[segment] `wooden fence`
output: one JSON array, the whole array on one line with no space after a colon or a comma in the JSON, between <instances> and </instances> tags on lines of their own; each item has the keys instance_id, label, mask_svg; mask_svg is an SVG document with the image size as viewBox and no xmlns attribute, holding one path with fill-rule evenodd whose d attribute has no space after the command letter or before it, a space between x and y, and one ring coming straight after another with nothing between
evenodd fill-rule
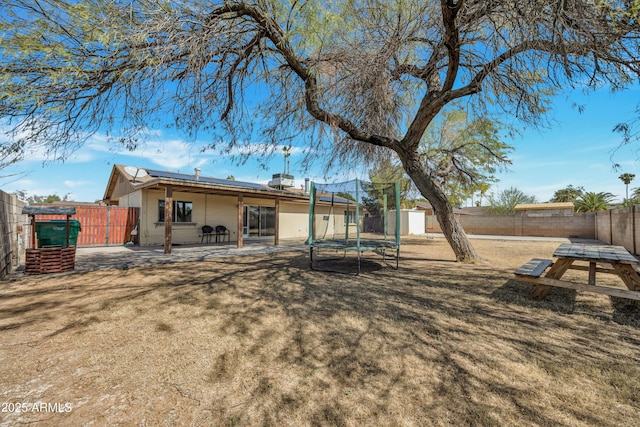
<instances>
[{"instance_id":1,"label":"wooden fence","mask_svg":"<svg viewBox=\"0 0 640 427\"><path fill-rule=\"evenodd\" d=\"M77 243L77 247L118 245L122 245L131 240L131 231L137 226L139 215L139 208L131 208L112 206L76 206L76 215L71 218L80 222L81 231L78 235ZM67 218L63 215L57 216L36 216L36 221L63 220Z\"/></svg>"}]
</instances>

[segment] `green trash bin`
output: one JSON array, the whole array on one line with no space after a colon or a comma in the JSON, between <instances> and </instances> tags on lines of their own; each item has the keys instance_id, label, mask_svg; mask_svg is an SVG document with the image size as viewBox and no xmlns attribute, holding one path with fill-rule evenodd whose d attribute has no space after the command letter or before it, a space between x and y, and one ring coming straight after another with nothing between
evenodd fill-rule
<instances>
[{"instance_id":1,"label":"green trash bin","mask_svg":"<svg viewBox=\"0 0 640 427\"><path fill-rule=\"evenodd\" d=\"M36 230L38 238L38 247L53 246L59 246L66 247L66 220L54 220L47 222L36 222ZM69 246L76 246L78 234L81 230L80 222L76 220L69 220Z\"/></svg>"}]
</instances>

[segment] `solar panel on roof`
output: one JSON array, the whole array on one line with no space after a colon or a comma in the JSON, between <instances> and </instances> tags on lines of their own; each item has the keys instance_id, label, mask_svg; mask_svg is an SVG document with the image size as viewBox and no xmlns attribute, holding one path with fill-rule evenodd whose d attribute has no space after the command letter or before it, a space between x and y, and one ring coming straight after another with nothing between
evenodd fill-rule
<instances>
[{"instance_id":1,"label":"solar panel on roof","mask_svg":"<svg viewBox=\"0 0 640 427\"><path fill-rule=\"evenodd\" d=\"M331 197L333 196L323 196L321 195L316 198L319 200L325 202L329 202L343 204L348 204L348 203L352 204L355 202L342 197L337 196Z\"/></svg>"},{"instance_id":2,"label":"solar panel on roof","mask_svg":"<svg viewBox=\"0 0 640 427\"><path fill-rule=\"evenodd\" d=\"M175 179L220 185L231 186L241 188L264 190L270 190L270 188L262 184L215 178L211 177L201 176L196 180L194 175L147 169L148 174L153 177Z\"/></svg>"}]
</instances>

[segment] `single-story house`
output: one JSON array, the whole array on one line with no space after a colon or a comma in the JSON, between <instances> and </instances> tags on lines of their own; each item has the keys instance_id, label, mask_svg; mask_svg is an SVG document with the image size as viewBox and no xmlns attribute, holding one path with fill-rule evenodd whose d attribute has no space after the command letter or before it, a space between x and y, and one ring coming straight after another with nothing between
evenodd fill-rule
<instances>
[{"instance_id":1,"label":"single-story house","mask_svg":"<svg viewBox=\"0 0 640 427\"><path fill-rule=\"evenodd\" d=\"M219 236L242 247L245 240L272 240L275 245L279 245L279 239L299 239L302 243L307 239L309 226L309 200L308 189L296 189L282 185L274 186L202 176L197 168L193 175L114 164L104 196L104 203L126 207L136 207L140 209L139 223L136 230L138 243L142 245L164 245L166 253L170 253L172 244L190 244L203 242L202 227L206 225L213 227L224 226L228 231L228 236ZM328 198L317 205L315 222L326 223L327 229L331 227L343 228L345 215L341 208L335 209Z\"/></svg>"}]
</instances>

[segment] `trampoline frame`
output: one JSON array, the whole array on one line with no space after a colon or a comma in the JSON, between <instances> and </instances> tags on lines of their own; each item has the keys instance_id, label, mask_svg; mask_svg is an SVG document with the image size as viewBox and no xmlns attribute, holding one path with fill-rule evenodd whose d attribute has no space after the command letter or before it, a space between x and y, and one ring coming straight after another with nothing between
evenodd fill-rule
<instances>
[{"instance_id":1,"label":"trampoline frame","mask_svg":"<svg viewBox=\"0 0 640 427\"><path fill-rule=\"evenodd\" d=\"M384 197L384 218L385 240L360 239L360 226L356 226L356 239L350 239L347 234L346 239L325 239L313 240L315 223L314 219L315 211L315 201L316 192L315 183L311 181L309 197L310 202L309 207L309 236L307 242L309 249L309 261L311 270L317 271L343 273L345 272L329 269L322 269L314 268L314 249L332 249L344 251L344 255L339 258L328 258L317 260L315 262L332 261L345 258L348 251L356 251L357 255L357 270L355 275L359 275L361 271L361 264L362 252L367 251L372 251L381 254L385 264L389 265L396 270L399 270L400 247L400 211L399 182L394 182L396 219L395 224L395 240L386 240L386 233L387 229L386 218L387 205L386 200L386 194ZM386 260L386 256L387 250L395 250L395 266L389 264ZM359 188L358 181L356 178L356 201L355 206L356 218L359 218Z\"/></svg>"}]
</instances>

